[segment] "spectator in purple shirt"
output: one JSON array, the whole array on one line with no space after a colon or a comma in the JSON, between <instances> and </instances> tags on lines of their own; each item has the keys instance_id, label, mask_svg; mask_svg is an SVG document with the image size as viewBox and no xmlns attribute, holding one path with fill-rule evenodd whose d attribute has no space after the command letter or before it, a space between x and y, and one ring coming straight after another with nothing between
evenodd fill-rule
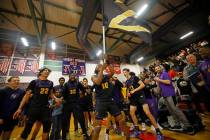
<instances>
[{"instance_id":1,"label":"spectator in purple shirt","mask_svg":"<svg viewBox=\"0 0 210 140\"><path fill-rule=\"evenodd\" d=\"M171 115L172 115L178 120L185 125L184 126L182 129L181 127L177 125L172 128L172 130L176 130L184 132L188 134L194 134L194 130L187 119L183 112L178 108L175 105L173 98L174 95L175 97L175 90L172 84L171 78L169 76L167 72L162 70L160 66L156 66L155 69L155 70L159 75L160 73L160 77L155 77L154 80L158 83L162 93L163 98L164 96L165 103Z\"/></svg>"},{"instance_id":2,"label":"spectator in purple shirt","mask_svg":"<svg viewBox=\"0 0 210 140\"><path fill-rule=\"evenodd\" d=\"M201 46L199 49L200 54L203 59L204 59L200 64L198 67L200 71L203 76L205 82L205 86L207 90L206 95L207 96L206 99L210 99L210 48L209 44L208 44ZM208 100L206 107L207 105L208 111L210 111L210 104Z\"/></svg>"}]
</instances>

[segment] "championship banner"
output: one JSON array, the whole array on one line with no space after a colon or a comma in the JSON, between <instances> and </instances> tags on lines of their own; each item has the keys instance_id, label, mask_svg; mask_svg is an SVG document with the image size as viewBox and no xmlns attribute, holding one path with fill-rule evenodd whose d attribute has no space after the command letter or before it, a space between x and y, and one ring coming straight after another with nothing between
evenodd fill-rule
<instances>
[{"instance_id":1,"label":"championship banner","mask_svg":"<svg viewBox=\"0 0 210 140\"><path fill-rule=\"evenodd\" d=\"M114 74L121 74L120 64L112 64L112 65L114 69ZM108 67L105 69L106 73L110 73L110 69Z\"/></svg>"},{"instance_id":2,"label":"championship banner","mask_svg":"<svg viewBox=\"0 0 210 140\"><path fill-rule=\"evenodd\" d=\"M121 74L120 63L121 63L120 58L119 56L109 55L108 56L108 61L114 68L114 73L117 74ZM111 71L107 68L106 67L106 72L108 73Z\"/></svg>"},{"instance_id":3,"label":"championship banner","mask_svg":"<svg viewBox=\"0 0 210 140\"><path fill-rule=\"evenodd\" d=\"M82 60L74 58L64 58L63 61L62 69L62 73L63 75L67 75L73 72L74 73L78 76L82 76L86 75L86 73L85 60Z\"/></svg>"},{"instance_id":4,"label":"championship banner","mask_svg":"<svg viewBox=\"0 0 210 140\"><path fill-rule=\"evenodd\" d=\"M0 76L7 76L8 71L10 63L10 59L8 58L0 58Z\"/></svg>"},{"instance_id":5,"label":"championship banner","mask_svg":"<svg viewBox=\"0 0 210 140\"><path fill-rule=\"evenodd\" d=\"M9 75L12 76L36 76L39 68L39 64L38 60L30 60L24 59L14 58L12 62L12 63Z\"/></svg>"},{"instance_id":6,"label":"championship banner","mask_svg":"<svg viewBox=\"0 0 210 140\"><path fill-rule=\"evenodd\" d=\"M14 49L14 44L5 42L0 42L0 56L3 57L11 57Z\"/></svg>"}]
</instances>

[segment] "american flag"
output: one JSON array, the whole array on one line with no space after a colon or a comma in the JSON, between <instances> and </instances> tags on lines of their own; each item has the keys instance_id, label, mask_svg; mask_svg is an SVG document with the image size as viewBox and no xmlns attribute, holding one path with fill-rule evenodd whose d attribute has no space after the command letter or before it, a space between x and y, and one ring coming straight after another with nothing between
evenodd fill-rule
<instances>
[{"instance_id":1,"label":"american flag","mask_svg":"<svg viewBox=\"0 0 210 140\"><path fill-rule=\"evenodd\" d=\"M38 61L31 61L31 66L30 64L29 68L33 73L36 73L38 71L39 67Z\"/></svg>"},{"instance_id":2,"label":"american flag","mask_svg":"<svg viewBox=\"0 0 210 140\"><path fill-rule=\"evenodd\" d=\"M0 62L0 72L1 72L6 75L10 64L10 59L1 59Z\"/></svg>"},{"instance_id":3,"label":"american flag","mask_svg":"<svg viewBox=\"0 0 210 140\"><path fill-rule=\"evenodd\" d=\"M15 61L17 62L15 66L14 65L15 70L21 73L22 75L24 73L27 60L24 60L23 59Z\"/></svg>"}]
</instances>

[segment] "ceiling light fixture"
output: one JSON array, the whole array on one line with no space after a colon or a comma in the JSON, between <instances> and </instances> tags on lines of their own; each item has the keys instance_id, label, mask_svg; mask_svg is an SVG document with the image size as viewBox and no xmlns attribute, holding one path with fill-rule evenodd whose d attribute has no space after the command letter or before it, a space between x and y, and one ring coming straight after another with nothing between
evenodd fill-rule
<instances>
[{"instance_id":1,"label":"ceiling light fixture","mask_svg":"<svg viewBox=\"0 0 210 140\"><path fill-rule=\"evenodd\" d=\"M21 36L21 40L24 46L29 46L29 44L26 38L22 37Z\"/></svg>"},{"instance_id":2,"label":"ceiling light fixture","mask_svg":"<svg viewBox=\"0 0 210 140\"><path fill-rule=\"evenodd\" d=\"M53 50L57 49L56 48L56 43L53 41L51 44L52 51Z\"/></svg>"},{"instance_id":3,"label":"ceiling light fixture","mask_svg":"<svg viewBox=\"0 0 210 140\"><path fill-rule=\"evenodd\" d=\"M139 62L145 58L143 57L141 57L137 59L137 62Z\"/></svg>"},{"instance_id":4,"label":"ceiling light fixture","mask_svg":"<svg viewBox=\"0 0 210 140\"><path fill-rule=\"evenodd\" d=\"M194 33L195 32L191 31L187 33L180 37L181 40L185 38L186 38Z\"/></svg>"},{"instance_id":5,"label":"ceiling light fixture","mask_svg":"<svg viewBox=\"0 0 210 140\"><path fill-rule=\"evenodd\" d=\"M99 50L96 55L99 56L102 54L102 50Z\"/></svg>"},{"instance_id":6,"label":"ceiling light fixture","mask_svg":"<svg viewBox=\"0 0 210 140\"><path fill-rule=\"evenodd\" d=\"M148 4L144 4L140 9L135 16L135 18L139 17L148 7Z\"/></svg>"}]
</instances>

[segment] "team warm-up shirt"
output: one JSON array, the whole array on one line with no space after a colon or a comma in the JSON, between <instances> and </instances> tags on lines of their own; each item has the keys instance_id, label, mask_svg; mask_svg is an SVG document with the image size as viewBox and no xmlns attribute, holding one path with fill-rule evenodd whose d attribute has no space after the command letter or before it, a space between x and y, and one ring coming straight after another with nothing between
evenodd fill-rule
<instances>
[{"instance_id":1,"label":"team warm-up shirt","mask_svg":"<svg viewBox=\"0 0 210 140\"><path fill-rule=\"evenodd\" d=\"M40 80L39 79L31 81L27 89L28 90L26 91L31 90L33 95L31 99L31 102L30 107L33 108L39 108L48 107L48 103L49 97L53 89L53 82L48 80Z\"/></svg>"},{"instance_id":2,"label":"team warm-up shirt","mask_svg":"<svg viewBox=\"0 0 210 140\"><path fill-rule=\"evenodd\" d=\"M80 82L74 81L75 82L68 81L68 82L64 84L64 90L63 95L64 99L67 103L72 102L78 102L79 100L79 96L80 92L84 92L84 90L83 86Z\"/></svg>"},{"instance_id":3,"label":"team warm-up shirt","mask_svg":"<svg viewBox=\"0 0 210 140\"><path fill-rule=\"evenodd\" d=\"M132 76L130 79L126 80L126 86L129 92L132 91L140 86L138 82L141 80L136 76ZM130 95L132 96L129 98L135 98L141 96L141 94L144 94L141 90L136 92Z\"/></svg>"},{"instance_id":4,"label":"team warm-up shirt","mask_svg":"<svg viewBox=\"0 0 210 140\"><path fill-rule=\"evenodd\" d=\"M21 101L25 93L25 91L19 88L15 90L10 88L11 87L5 87L1 89L0 90L0 119L12 119L12 117L15 112L18 108Z\"/></svg>"},{"instance_id":5,"label":"team warm-up shirt","mask_svg":"<svg viewBox=\"0 0 210 140\"><path fill-rule=\"evenodd\" d=\"M100 100L107 101L111 100L112 98L113 85L109 82L109 78L110 79L108 75L103 75L103 77L102 81L100 85L94 85L96 95L95 96L96 100Z\"/></svg>"}]
</instances>

